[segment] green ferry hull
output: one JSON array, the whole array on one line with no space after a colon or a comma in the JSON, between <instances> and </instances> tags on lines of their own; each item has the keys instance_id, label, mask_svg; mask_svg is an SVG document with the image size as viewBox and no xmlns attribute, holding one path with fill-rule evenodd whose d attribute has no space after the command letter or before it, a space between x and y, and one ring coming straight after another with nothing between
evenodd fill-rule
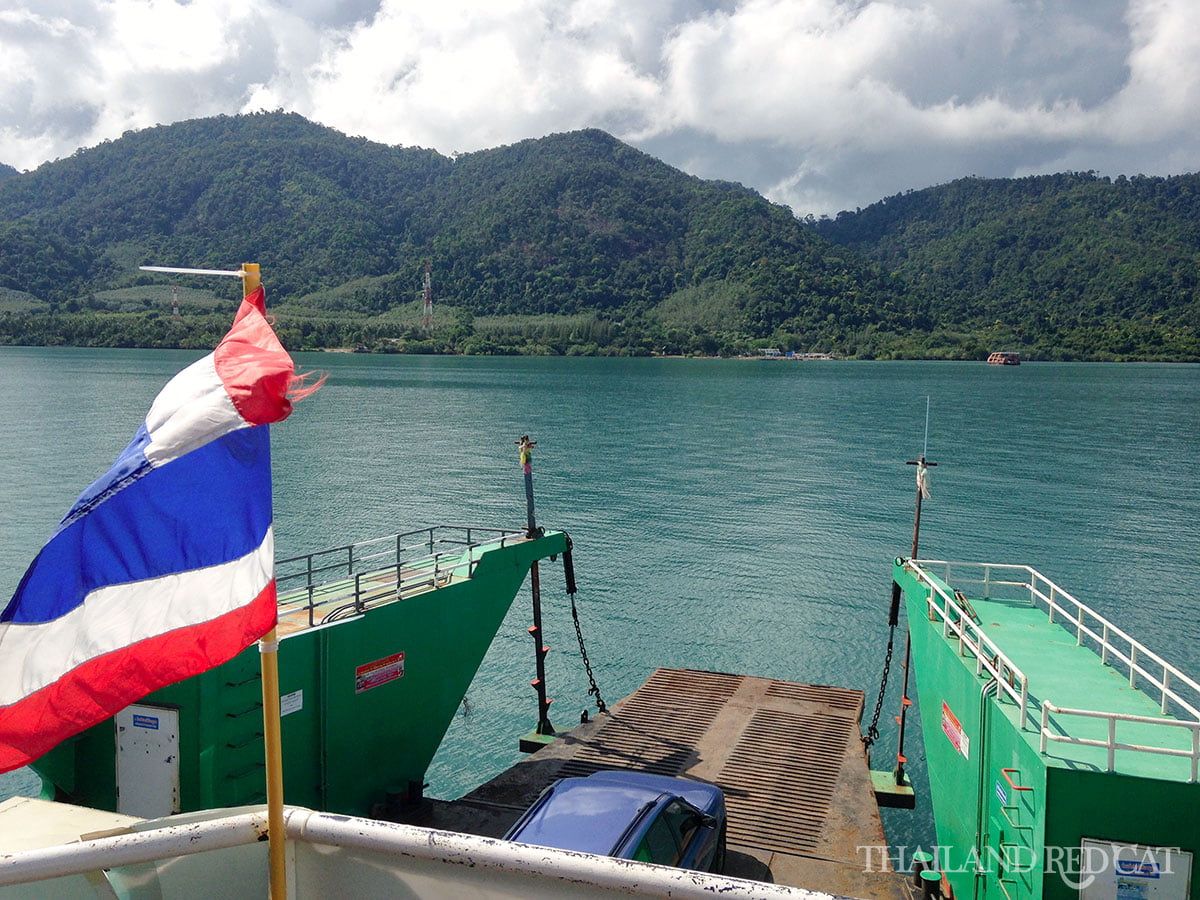
<instances>
[{"instance_id":1,"label":"green ferry hull","mask_svg":"<svg viewBox=\"0 0 1200 900\"><path fill-rule=\"evenodd\" d=\"M1121 900L1199 896L1200 883L1193 861L1200 848L1200 786L1195 779L1195 729L1163 713L1160 706L1084 645L1072 624L1037 617L1029 606L1010 598L963 597L966 615L978 628L966 627L967 642L931 607L931 582L954 598L952 584L936 576L921 580L907 560L896 560L893 576L905 596L938 844L935 862L957 898L979 900L1106 898ZM1113 742L1104 721L1044 713L1040 723L1041 705L1063 695L1080 698L1070 706L1118 709L1124 733L1110 749L1098 744ZM1042 738L1043 728L1081 742L1064 744Z\"/></svg>"},{"instance_id":2,"label":"green ferry hull","mask_svg":"<svg viewBox=\"0 0 1200 900\"><path fill-rule=\"evenodd\" d=\"M532 565L567 550L566 536L559 531L535 538L512 540L450 558L430 587L412 592L391 590L391 596L323 624L317 621L289 631L284 625L284 595L282 589L279 658L285 799L289 804L354 815L381 815L389 804L418 800L425 773L483 658ZM158 729L158 710L178 723L174 810L179 812L262 803L265 796L262 691L258 648L254 645L221 667L150 694L138 705ZM99 809L122 809L118 786L120 727L111 719L58 746L32 766L60 799Z\"/></svg>"}]
</instances>

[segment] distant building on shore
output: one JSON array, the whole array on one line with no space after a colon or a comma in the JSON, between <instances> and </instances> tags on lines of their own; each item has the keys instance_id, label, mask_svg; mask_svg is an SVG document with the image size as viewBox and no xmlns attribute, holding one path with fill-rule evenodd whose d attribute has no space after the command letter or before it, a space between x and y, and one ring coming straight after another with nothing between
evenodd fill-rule
<instances>
[{"instance_id":1,"label":"distant building on shore","mask_svg":"<svg viewBox=\"0 0 1200 900\"><path fill-rule=\"evenodd\" d=\"M837 358L831 353L816 352L812 353L806 353L791 351L784 352L777 348L764 348L759 350L761 355L759 358L771 360L779 359L782 360L831 360Z\"/></svg>"}]
</instances>

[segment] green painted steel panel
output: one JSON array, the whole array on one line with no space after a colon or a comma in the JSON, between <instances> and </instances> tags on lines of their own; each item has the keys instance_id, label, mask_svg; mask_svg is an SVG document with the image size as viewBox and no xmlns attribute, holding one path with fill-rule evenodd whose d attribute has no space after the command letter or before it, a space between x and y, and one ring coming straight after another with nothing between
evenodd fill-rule
<instances>
[{"instance_id":1,"label":"green painted steel panel","mask_svg":"<svg viewBox=\"0 0 1200 900\"><path fill-rule=\"evenodd\" d=\"M533 560L520 553L507 555L489 554L478 566L472 579L373 610L367 627L322 629L325 678L318 704L325 719L324 800L322 807L352 814L370 815L372 805L383 801L386 787L421 780L511 603L496 598L512 598L523 582ZM360 670L403 653L403 675L371 688L357 685ZM304 637L302 633L284 642L285 647ZM288 692L293 686L281 680L281 691ZM283 720L290 728L296 715Z\"/></svg>"},{"instance_id":2,"label":"green painted steel panel","mask_svg":"<svg viewBox=\"0 0 1200 900\"><path fill-rule=\"evenodd\" d=\"M980 748L987 742L981 741L981 684L964 668L954 648L941 638L940 628L934 628L925 616L925 589L899 568L893 575L904 591L915 674L923 717L922 723L938 847L936 864L943 870L957 898L974 897L973 854L977 851L975 837L979 828L980 794L979 761Z\"/></svg>"},{"instance_id":3,"label":"green painted steel panel","mask_svg":"<svg viewBox=\"0 0 1200 900\"><path fill-rule=\"evenodd\" d=\"M1046 820L1046 845L1051 848L1078 848L1081 837L1086 837L1147 846L1178 847L1200 856L1200 784L1190 784L1112 773L1054 768L1049 771L1047 806L1051 811ZM1073 879L1047 872L1045 896L1047 900L1066 900L1080 896ZM1200 870L1192 864L1191 897L1200 897Z\"/></svg>"},{"instance_id":4,"label":"green painted steel panel","mask_svg":"<svg viewBox=\"0 0 1200 900\"><path fill-rule=\"evenodd\" d=\"M1006 708L990 697L984 702L985 738L980 743L980 793L983 812L980 823L981 896L1022 900L1041 896L1044 862L1043 842L1046 792L1046 768L1038 754L1015 728Z\"/></svg>"},{"instance_id":5,"label":"green painted steel panel","mask_svg":"<svg viewBox=\"0 0 1200 900\"><path fill-rule=\"evenodd\" d=\"M931 621L926 601L930 591L898 560L892 574L905 596L939 849L938 860L959 900L1065 900L1079 898L1079 885L1070 871L1084 837L1151 846L1178 847L1200 855L1200 785L1188 783L1189 761L1118 750L1118 771L1107 772L1107 749L1052 743L1042 755L1037 720L1040 699L1049 698L1058 705L1159 717L1156 700L1137 690L1043 612L1015 601L970 598L980 626L1029 680L1033 716L1024 724L1012 698L997 699L987 673L977 674L973 655L960 655L957 638L943 636L943 623ZM1150 724L1121 723L1130 730L1124 741L1187 748L1191 732ZM1097 738L1097 721L1071 722L1072 734ZM1192 868L1191 896L1200 897L1200 870ZM949 590L935 575L934 582Z\"/></svg>"}]
</instances>

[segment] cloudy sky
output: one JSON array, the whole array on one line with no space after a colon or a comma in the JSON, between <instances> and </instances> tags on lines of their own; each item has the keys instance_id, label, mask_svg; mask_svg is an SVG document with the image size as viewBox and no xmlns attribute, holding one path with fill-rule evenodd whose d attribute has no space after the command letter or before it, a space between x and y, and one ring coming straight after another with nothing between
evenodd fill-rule
<instances>
[{"instance_id":1,"label":"cloudy sky","mask_svg":"<svg viewBox=\"0 0 1200 900\"><path fill-rule=\"evenodd\" d=\"M864 206L885 196L970 175L999 177L1091 168L1105 174L1176 174L1200 169L1200 0L290 0L0 0L0 161L25 170L133 129L200 116L283 108L346 132L386 143L464 152L584 127L599 127L691 174L742 182L803 215Z\"/></svg>"}]
</instances>

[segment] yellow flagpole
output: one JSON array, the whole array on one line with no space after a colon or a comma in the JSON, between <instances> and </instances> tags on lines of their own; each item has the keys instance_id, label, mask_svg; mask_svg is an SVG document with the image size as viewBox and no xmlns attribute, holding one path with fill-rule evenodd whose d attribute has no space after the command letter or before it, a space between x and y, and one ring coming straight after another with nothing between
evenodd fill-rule
<instances>
[{"instance_id":1,"label":"yellow flagpole","mask_svg":"<svg viewBox=\"0 0 1200 900\"><path fill-rule=\"evenodd\" d=\"M280 703L277 656L278 646L276 628L272 629L259 643L263 694L264 736L266 761L270 879L270 900L284 900L287 896L286 871L286 851L284 830Z\"/></svg>"},{"instance_id":2,"label":"yellow flagpole","mask_svg":"<svg viewBox=\"0 0 1200 900\"><path fill-rule=\"evenodd\" d=\"M278 649L277 630L273 628L259 642L262 681L269 848L269 880L271 900L287 900L286 848L284 828L280 690L279 685L277 653ZM261 284L260 267L258 263L244 263L241 267L244 297L258 288Z\"/></svg>"},{"instance_id":3,"label":"yellow flagpole","mask_svg":"<svg viewBox=\"0 0 1200 900\"><path fill-rule=\"evenodd\" d=\"M256 263L243 263L241 269L243 285L243 296L247 296L255 290L261 285L260 265Z\"/></svg>"}]
</instances>

